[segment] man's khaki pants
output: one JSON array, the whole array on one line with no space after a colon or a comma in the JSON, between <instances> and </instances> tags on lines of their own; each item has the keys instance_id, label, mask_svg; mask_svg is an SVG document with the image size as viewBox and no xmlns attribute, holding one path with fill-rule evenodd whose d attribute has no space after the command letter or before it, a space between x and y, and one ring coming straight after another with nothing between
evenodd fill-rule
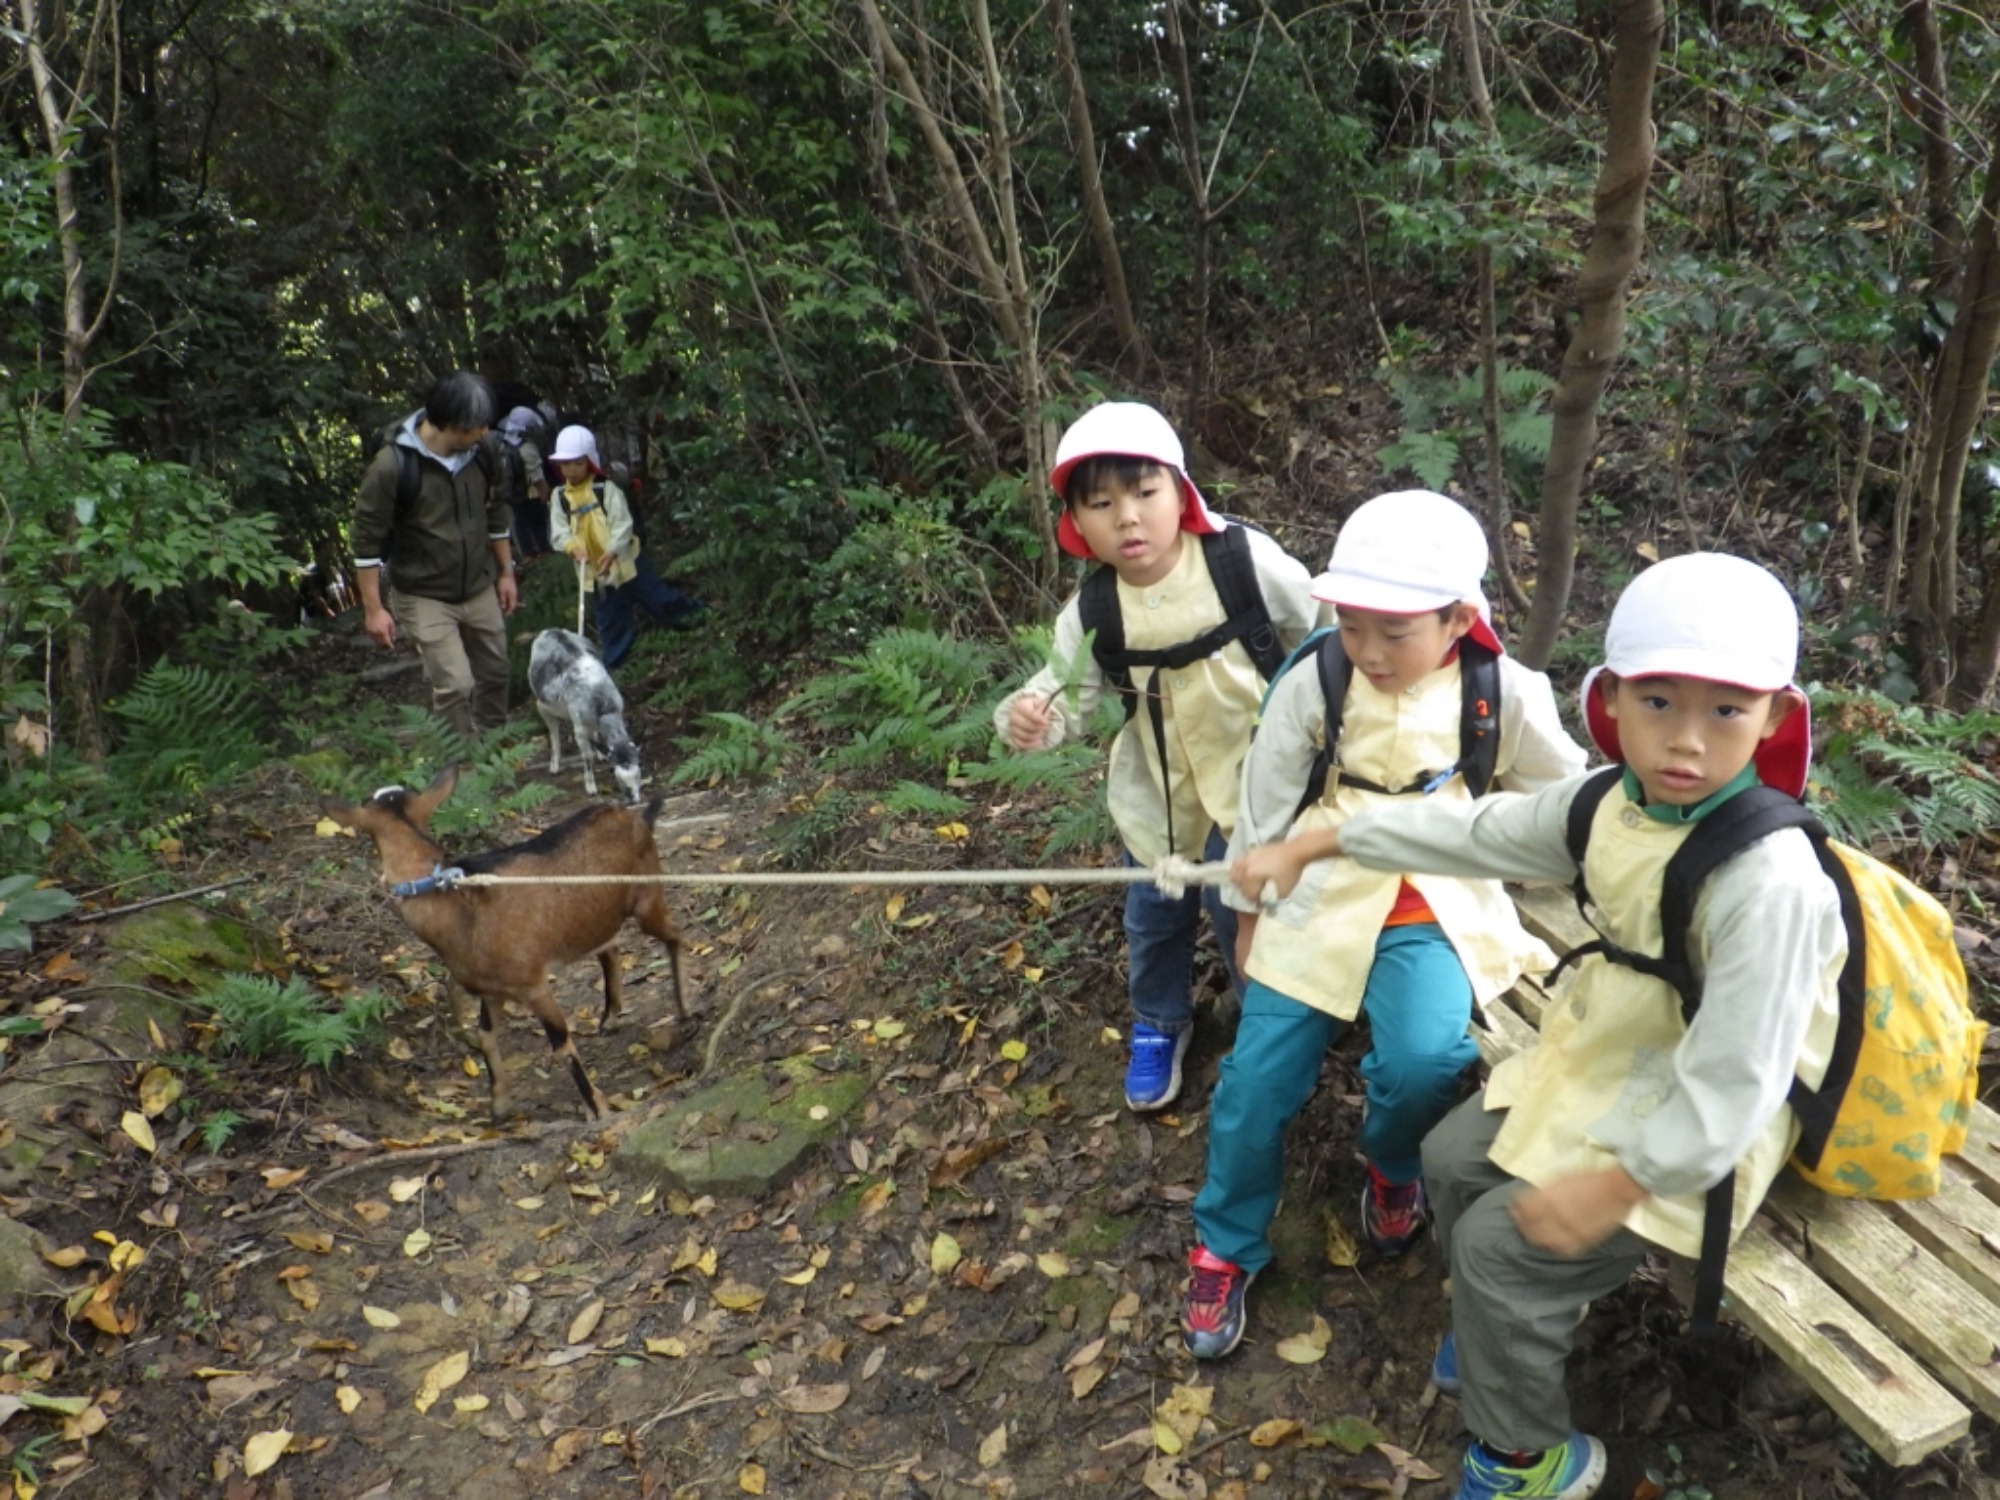
<instances>
[{"instance_id":1,"label":"man's khaki pants","mask_svg":"<svg viewBox=\"0 0 2000 1500\"><path fill-rule=\"evenodd\" d=\"M489 587L465 602L455 604L401 593L393 594L390 609L400 632L416 646L432 694L433 711L452 726L469 746L476 735L504 724L508 712L509 665L505 624L496 592Z\"/></svg>"}]
</instances>

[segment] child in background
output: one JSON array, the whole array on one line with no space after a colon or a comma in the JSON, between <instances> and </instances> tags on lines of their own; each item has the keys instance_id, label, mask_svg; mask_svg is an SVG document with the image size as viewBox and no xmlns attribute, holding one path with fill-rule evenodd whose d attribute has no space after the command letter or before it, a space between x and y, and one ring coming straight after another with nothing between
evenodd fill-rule
<instances>
[{"instance_id":1,"label":"child in background","mask_svg":"<svg viewBox=\"0 0 2000 1500\"><path fill-rule=\"evenodd\" d=\"M550 497L550 537L552 545L585 564L585 587L597 594L596 616L601 657L607 670L615 670L628 656L637 638L634 610L642 610L663 629L690 629L707 607L662 581L641 551L623 489L605 478L593 432L576 424L559 432L548 461L562 483Z\"/></svg>"},{"instance_id":2,"label":"child in background","mask_svg":"<svg viewBox=\"0 0 2000 1500\"><path fill-rule=\"evenodd\" d=\"M1535 790L1583 768L1585 755L1564 731L1548 679L1506 657L1487 620L1481 582L1489 560L1484 531L1473 515L1443 495L1411 490L1371 498L1341 528L1326 572L1313 582L1313 596L1334 606L1348 677L1332 737L1325 679L1311 649L1273 685L1246 763L1232 854L1245 998L1234 1051L1225 1059L1210 1116L1207 1178L1193 1206L1197 1232L1182 1331L1197 1358L1224 1357L1243 1337L1247 1285L1273 1258L1267 1234L1282 1190L1284 1129L1315 1088L1324 1051L1365 1009L1371 1025L1361 1146L1367 1164L1360 1223L1378 1254L1401 1254L1424 1225L1420 1141L1460 1097L1462 1073L1478 1056L1468 1030L1473 1002L1489 1003L1528 968L1554 959L1524 932L1497 882L1381 873L1348 864L1318 867L1301 883L1309 840L1369 808L1419 798L1466 807L1493 784ZM1266 881L1289 897L1259 920ZM1319 752L1326 756L1323 791L1313 798L1310 777ZM1468 725L1477 723L1498 742L1468 747Z\"/></svg>"},{"instance_id":3,"label":"child in background","mask_svg":"<svg viewBox=\"0 0 2000 1500\"><path fill-rule=\"evenodd\" d=\"M1086 413L1063 435L1050 481L1065 503L1058 539L1069 555L1096 560L1103 571L1066 604L1055 623L1054 658L1073 662L1085 637L1085 605L1092 595L1111 615L1078 684L1066 684L1052 666L1037 673L995 710L996 732L1016 750L1052 748L1085 731L1107 681L1131 684L1128 721L1111 748L1107 798L1130 864L1153 865L1169 852L1216 860L1235 821L1240 768L1266 675L1310 630L1314 617L1306 570L1263 533L1215 517L1185 472L1182 445L1161 413L1141 403L1105 403ZM1192 1034L1191 965L1200 912L1205 903L1233 983L1233 915L1214 890L1168 899L1150 885L1134 884L1124 906L1134 1023L1124 1093L1134 1111L1159 1110L1179 1096L1183 1059ZM1117 652L1104 638L1122 635Z\"/></svg>"},{"instance_id":4,"label":"child in background","mask_svg":"<svg viewBox=\"0 0 2000 1500\"><path fill-rule=\"evenodd\" d=\"M1459 1500L1508 1495L1584 1500L1603 1482L1604 1446L1571 1428L1563 1366L1586 1304L1621 1287L1651 1246L1694 1257L1701 1251L1705 1191L1734 1171L1732 1239L1754 1214L1798 1133L1787 1096L1794 1077L1818 1085L1834 1044L1847 940L1836 894L1803 830L1787 827L1748 846L1709 875L1694 906L1687 945L1702 995L1691 1023L1672 985L1617 963L1584 962L1572 994L1544 1014L1540 1044L1498 1065L1481 1095L1456 1108L1423 1143L1424 1168L1452 1276L1452 1325L1433 1366L1438 1388L1459 1392L1471 1443L1462 1466ZM1794 678L1799 619L1785 586L1761 567L1723 554L1693 554L1655 564L1625 589L1608 624L1605 665L1586 679L1583 704L1593 739L1625 771L1591 818L1584 871L1603 935L1626 952L1660 953L1663 869L1697 823L1759 780L1799 797L1810 760L1810 716ZM1316 843L1313 858L1344 853L1368 868L1437 870L1488 878L1568 882L1579 874L1565 834L1571 804L1589 777L1572 778L1531 797L1387 807L1361 814Z\"/></svg>"}]
</instances>

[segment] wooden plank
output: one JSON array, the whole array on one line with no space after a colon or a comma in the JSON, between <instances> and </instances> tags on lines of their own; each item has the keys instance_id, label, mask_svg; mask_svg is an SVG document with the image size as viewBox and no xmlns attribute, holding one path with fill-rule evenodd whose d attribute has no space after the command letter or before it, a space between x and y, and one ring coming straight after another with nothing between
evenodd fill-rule
<instances>
[{"instance_id":1,"label":"wooden plank","mask_svg":"<svg viewBox=\"0 0 2000 1500\"><path fill-rule=\"evenodd\" d=\"M1486 1026L1474 1024L1473 1032L1483 1063L1488 1070L1506 1058L1538 1045L1538 1034L1534 1027L1508 1004L1514 992L1510 991L1484 1012Z\"/></svg>"},{"instance_id":2,"label":"wooden plank","mask_svg":"<svg viewBox=\"0 0 2000 1500\"><path fill-rule=\"evenodd\" d=\"M1798 1237L1807 1262L1867 1313L1876 1326L1915 1353L1955 1391L1989 1416L2000 1416L2000 1310L1903 1229L1881 1204L1826 1195L1788 1172L1776 1183L1763 1208Z\"/></svg>"},{"instance_id":3,"label":"wooden plank","mask_svg":"<svg viewBox=\"0 0 2000 1500\"><path fill-rule=\"evenodd\" d=\"M1597 935L1577 910L1573 894L1565 887L1541 885L1509 888L1524 927L1548 945L1559 956L1571 949L1594 939Z\"/></svg>"},{"instance_id":4,"label":"wooden plank","mask_svg":"<svg viewBox=\"0 0 2000 1500\"><path fill-rule=\"evenodd\" d=\"M1962 1155L1957 1158L1977 1180L1981 1188L1988 1196L2000 1198L2000 1113L1982 1103L1975 1103L1968 1129L1968 1138Z\"/></svg>"},{"instance_id":5,"label":"wooden plank","mask_svg":"<svg viewBox=\"0 0 2000 1500\"><path fill-rule=\"evenodd\" d=\"M1761 1224L1753 1224L1732 1249L1724 1282L1735 1314L1816 1392L1852 1430L1891 1465L1907 1466L1968 1433L1971 1411L1789 1251Z\"/></svg>"},{"instance_id":6,"label":"wooden plank","mask_svg":"<svg viewBox=\"0 0 2000 1500\"><path fill-rule=\"evenodd\" d=\"M1881 1204L1916 1239L1989 1299L2000 1304L2000 1208L1978 1190L1973 1174L1955 1158L1946 1158L1943 1184L1938 1194L1928 1199Z\"/></svg>"}]
</instances>

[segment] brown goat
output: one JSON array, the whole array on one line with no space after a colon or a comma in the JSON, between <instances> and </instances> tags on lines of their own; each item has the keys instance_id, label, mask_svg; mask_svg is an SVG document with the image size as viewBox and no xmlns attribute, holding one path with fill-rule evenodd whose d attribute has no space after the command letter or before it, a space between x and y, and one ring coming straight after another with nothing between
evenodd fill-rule
<instances>
[{"instance_id":1,"label":"brown goat","mask_svg":"<svg viewBox=\"0 0 2000 1500\"><path fill-rule=\"evenodd\" d=\"M622 1007L623 989L616 938L629 918L668 947L676 1009L685 1024L681 939L658 884L457 887L397 898L398 910L412 930L444 960L455 986L479 1001L479 1043L486 1062L494 1120L507 1117L507 1083L496 1038L501 1004L516 1001L541 1022L553 1052L565 1058L589 1111L602 1116L607 1106L575 1050L566 1017L549 984L549 966L595 954L603 973L605 1004L602 1030L610 1031ZM422 793L386 787L359 805L329 800L321 805L328 818L372 838L383 866L383 880L392 885L420 880L453 863L464 872L513 875L658 874L661 867L652 828L660 803L642 809L599 805L583 810L527 842L451 861L428 833L429 818L455 787L457 767L447 767Z\"/></svg>"}]
</instances>

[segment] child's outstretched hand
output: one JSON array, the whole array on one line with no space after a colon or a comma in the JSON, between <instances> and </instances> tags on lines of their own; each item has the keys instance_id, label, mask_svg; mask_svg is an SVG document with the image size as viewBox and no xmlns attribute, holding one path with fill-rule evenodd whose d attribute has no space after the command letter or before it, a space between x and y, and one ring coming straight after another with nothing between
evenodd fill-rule
<instances>
[{"instance_id":1,"label":"child's outstretched hand","mask_svg":"<svg viewBox=\"0 0 2000 1500\"><path fill-rule=\"evenodd\" d=\"M1017 696L1009 706L1005 739L1009 745L1016 750L1029 751L1041 748L1051 719L1052 710L1049 702L1038 698L1029 692Z\"/></svg>"},{"instance_id":2,"label":"child's outstretched hand","mask_svg":"<svg viewBox=\"0 0 2000 1500\"><path fill-rule=\"evenodd\" d=\"M1517 1228L1531 1244L1560 1256L1577 1256L1597 1246L1620 1227L1629 1211L1649 1195L1621 1166L1574 1174L1519 1193L1508 1206Z\"/></svg>"}]
</instances>

